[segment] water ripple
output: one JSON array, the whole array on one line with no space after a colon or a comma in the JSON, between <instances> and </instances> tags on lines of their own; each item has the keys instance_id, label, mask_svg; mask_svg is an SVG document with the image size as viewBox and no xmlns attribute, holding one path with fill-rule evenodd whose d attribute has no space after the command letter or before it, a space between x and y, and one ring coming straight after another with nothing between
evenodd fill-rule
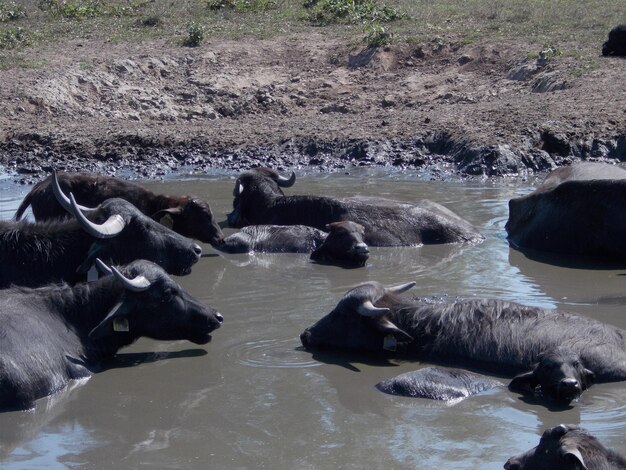
<instances>
[{"instance_id":1,"label":"water ripple","mask_svg":"<svg viewBox=\"0 0 626 470\"><path fill-rule=\"evenodd\" d=\"M262 368L303 368L320 366L319 362L312 360L310 355L298 349L300 342L294 338L287 339L267 339L247 342L240 346L233 347L231 352L236 358L237 362L243 365Z\"/></svg>"}]
</instances>

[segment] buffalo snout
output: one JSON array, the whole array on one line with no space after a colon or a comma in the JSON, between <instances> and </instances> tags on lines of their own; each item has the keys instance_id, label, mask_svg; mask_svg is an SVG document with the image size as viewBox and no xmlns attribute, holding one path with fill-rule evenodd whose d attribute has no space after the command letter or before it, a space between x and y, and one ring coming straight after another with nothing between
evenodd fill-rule
<instances>
[{"instance_id":1,"label":"buffalo snout","mask_svg":"<svg viewBox=\"0 0 626 470\"><path fill-rule=\"evenodd\" d=\"M202 249L199 245L194 243L192 247L192 248L194 252L197 256L199 258L201 257L202 253Z\"/></svg>"},{"instance_id":2,"label":"buffalo snout","mask_svg":"<svg viewBox=\"0 0 626 470\"><path fill-rule=\"evenodd\" d=\"M305 349L309 349L312 346L311 341L312 336L310 331L307 329L300 334L300 339L302 344Z\"/></svg>"}]
</instances>

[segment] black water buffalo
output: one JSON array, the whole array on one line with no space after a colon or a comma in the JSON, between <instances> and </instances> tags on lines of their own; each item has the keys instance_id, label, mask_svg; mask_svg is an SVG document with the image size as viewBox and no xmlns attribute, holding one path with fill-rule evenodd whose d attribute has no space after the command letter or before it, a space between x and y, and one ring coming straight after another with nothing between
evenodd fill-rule
<instances>
[{"instance_id":1,"label":"black water buffalo","mask_svg":"<svg viewBox=\"0 0 626 470\"><path fill-rule=\"evenodd\" d=\"M33 407L35 400L55 392L66 386L70 380L89 377L96 372L104 359L111 357L121 348L143 336L160 340L188 340L200 345L210 341L212 331L219 327L224 319L218 312L200 303L167 276L161 267L144 260L137 260L120 270L110 268L111 274L90 283L80 283L73 287L62 283L38 288L12 288L4 291L0 301L0 409L25 409Z\"/></svg>"},{"instance_id":2,"label":"black water buffalo","mask_svg":"<svg viewBox=\"0 0 626 470\"><path fill-rule=\"evenodd\" d=\"M602 45L602 56L626 56L626 24L616 25L609 33L607 41Z\"/></svg>"},{"instance_id":3,"label":"black water buffalo","mask_svg":"<svg viewBox=\"0 0 626 470\"><path fill-rule=\"evenodd\" d=\"M291 187L295 182L295 173L288 179L281 176L273 170L266 168L257 168L243 173L236 181L234 192L234 209L228 216L228 224L233 227L268 224L285 225L306 225L323 230L328 223L350 220L360 224L365 228L365 242L370 246L402 246L428 244L478 242L484 239L471 224L446 208L434 202L427 200L410 203L370 197L335 198L303 195L299 196L285 196L280 187Z\"/></svg>"},{"instance_id":4,"label":"black water buffalo","mask_svg":"<svg viewBox=\"0 0 626 470\"><path fill-rule=\"evenodd\" d=\"M98 257L116 264L124 264L139 258L156 262L171 274L182 275L189 273L193 264L197 262L201 254L201 247L146 216L125 200L115 198L106 200L95 209L82 211L74 204L56 186L56 192L62 204L74 215L74 219L32 223L24 221L0 221L0 288L13 284L33 287L55 281L77 282L82 279Z\"/></svg>"},{"instance_id":5,"label":"black water buffalo","mask_svg":"<svg viewBox=\"0 0 626 470\"><path fill-rule=\"evenodd\" d=\"M527 306L499 300L472 300L438 301L417 298L412 300L401 299L397 294L411 288L414 283L387 289L377 282L370 282L350 290L331 312L301 334L302 345L307 349L326 348L343 348L366 351L379 351L388 350L430 361L478 368L501 374L518 374L511 383L511 389L540 394L567 403L576 398L594 381L605 382L626 380L626 331L585 317L569 313Z\"/></svg>"},{"instance_id":6,"label":"black water buffalo","mask_svg":"<svg viewBox=\"0 0 626 470\"><path fill-rule=\"evenodd\" d=\"M156 194L134 183L113 177L59 172L58 177L60 186L65 193L72 192L79 204L92 207L101 204L105 199L116 198L124 199L138 208L141 212L162 223L181 235L214 245L220 243L223 237L222 231L214 218L208 203L200 199L189 196L175 196ZM52 191L52 175L36 184L25 197L15 214L15 220L19 220L30 205L37 221L66 217L67 213L57 201Z\"/></svg>"},{"instance_id":7,"label":"black water buffalo","mask_svg":"<svg viewBox=\"0 0 626 470\"><path fill-rule=\"evenodd\" d=\"M626 205L626 170L609 164L584 162L554 170L537 189L529 194L509 201L509 218L506 224L509 242L514 247L520 249L531 249L556 253L595 256L626 260Z\"/></svg>"},{"instance_id":8,"label":"black water buffalo","mask_svg":"<svg viewBox=\"0 0 626 470\"><path fill-rule=\"evenodd\" d=\"M613 450L605 447L592 435L587 431L577 426L563 424L544 431L538 446L522 454L512 457L505 463L504 468L508 470L613 470L626 469L626 459Z\"/></svg>"},{"instance_id":9,"label":"black water buffalo","mask_svg":"<svg viewBox=\"0 0 626 470\"><path fill-rule=\"evenodd\" d=\"M490 389L502 386L501 382L489 377L460 369L446 369L438 367L428 367L419 370L401 374L395 377L379 382L376 386L378 390L391 395L422 398L445 401L457 401Z\"/></svg>"},{"instance_id":10,"label":"black water buffalo","mask_svg":"<svg viewBox=\"0 0 626 470\"><path fill-rule=\"evenodd\" d=\"M229 253L267 252L272 253L311 253L311 259L323 263L342 264L363 266L369 257L368 246L363 242L364 228L359 224L349 221L331 223L326 226L328 233L315 228L301 225L284 226L280 225L257 225L244 227L241 231L225 238L222 244L215 246L218 250Z\"/></svg>"}]
</instances>

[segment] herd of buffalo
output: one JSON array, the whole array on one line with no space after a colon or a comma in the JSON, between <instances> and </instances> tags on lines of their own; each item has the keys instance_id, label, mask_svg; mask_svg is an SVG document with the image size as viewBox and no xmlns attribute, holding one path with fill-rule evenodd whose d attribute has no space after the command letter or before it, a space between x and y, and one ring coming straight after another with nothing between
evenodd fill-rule
<instances>
[{"instance_id":1,"label":"herd of buffalo","mask_svg":"<svg viewBox=\"0 0 626 470\"><path fill-rule=\"evenodd\" d=\"M223 321L222 314L196 300L167 275L187 275L203 253L195 238L224 253L263 252L309 253L314 262L357 268L367 264L370 246L412 246L447 243L479 244L484 238L468 221L434 201L403 202L375 197L340 198L284 194L283 189L295 185L295 173L288 178L269 168L256 168L241 174L235 182L233 206L226 223L242 230L225 238L206 201L187 196L177 197L155 194L133 183L110 177L64 173L54 174L34 186L18 208L14 220L0 221L0 358L0 410L31 409L36 400L62 389L72 380L85 378L100 370L103 361L140 337L206 344ZM510 390L567 405L595 382L626 381L626 331L580 315L492 299L442 301L401 296L416 283L388 287L370 281L348 291L332 311L302 332L300 338L305 350L330 349L377 352L511 376ZM586 256L626 262L626 212L620 208L626 198L626 170L609 164L581 163L554 170L534 192L510 201L506 229L510 245L520 250ZM626 460L577 426L561 425L545 431L538 446L506 462L506 469L573 468L626 468ZM498 383L491 378L460 369L432 367L400 376L377 385L384 392L437 399L448 399L477 393ZM29 206L36 221L20 220Z\"/></svg>"}]
</instances>

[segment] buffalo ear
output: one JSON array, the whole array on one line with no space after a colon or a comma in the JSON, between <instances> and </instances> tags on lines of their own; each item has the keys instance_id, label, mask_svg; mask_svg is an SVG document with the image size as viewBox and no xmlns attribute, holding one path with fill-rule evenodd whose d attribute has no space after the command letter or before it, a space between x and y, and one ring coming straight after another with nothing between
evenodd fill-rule
<instances>
[{"instance_id":1,"label":"buffalo ear","mask_svg":"<svg viewBox=\"0 0 626 470\"><path fill-rule=\"evenodd\" d=\"M112 331L125 331L122 329L117 329L116 326L119 323L127 327L127 320L125 323L123 319L126 314L128 309L125 302L121 301L115 305L102 321L94 328L90 332L88 336L91 339L100 339L108 335Z\"/></svg>"},{"instance_id":2,"label":"buffalo ear","mask_svg":"<svg viewBox=\"0 0 626 470\"><path fill-rule=\"evenodd\" d=\"M585 463L581 453L579 449L575 447L562 448L561 453L564 459L574 464L581 468L585 470L588 468Z\"/></svg>"},{"instance_id":3,"label":"buffalo ear","mask_svg":"<svg viewBox=\"0 0 626 470\"><path fill-rule=\"evenodd\" d=\"M182 213L182 207L178 206L178 207L169 208L158 211L151 216L151 218L157 221L161 224L168 228L172 229L173 224L175 219Z\"/></svg>"},{"instance_id":4,"label":"buffalo ear","mask_svg":"<svg viewBox=\"0 0 626 470\"><path fill-rule=\"evenodd\" d=\"M391 335L400 343L412 342L414 338L403 330L398 327L386 318L382 317L377 320L377 329L386 336Z\"/></svg>"},{"instance_id":5,"label":"buffalo ear","mask_svg":"<svg viewBox=\"0 0 626 470\"><path fill-rule=\"evenodd\" d=\"M595 383L595 373L592 371L586 368L584 368L582 373L586 384L591 385Z\"/></svg>"},{"instance_id":6,"label":"buffalo ear","mask_svg":"<svg viewBox=\"0 0 626 470\"><path fill-rule=\"evenodd\" d=\"M82 275L87 274L90 268L94 265L96 258L100 258L102 253L106 247L100 242L96 241L91 246L88 251L86 258L77 269L76 272Z\"/></svg>"},{"instance_id":7,"label":"buffalo ear","mask_svg":"<svg viewBox=\"0 0 626 470\"><path fill-rule=\"evenodd\" d=\"M533 392L539 383L538 382L535 375L535 370L521 374L520 374L513 378L509 385L509 389L513 391L524 391Z\"/></svg>"}]
</instances>

